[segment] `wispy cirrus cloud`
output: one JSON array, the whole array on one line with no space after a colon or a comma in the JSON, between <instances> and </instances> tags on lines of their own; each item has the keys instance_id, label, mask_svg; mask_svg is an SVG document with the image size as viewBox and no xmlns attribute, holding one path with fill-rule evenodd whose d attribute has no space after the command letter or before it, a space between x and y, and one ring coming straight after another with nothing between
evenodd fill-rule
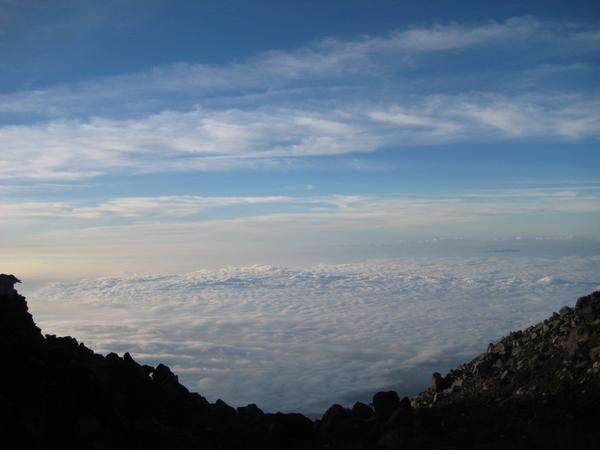
<instances>
[{"instance_id":1,"label":"wispy cirrus cloud","mask_svg":"<svg viewBox=\"0 0 600 450\"><path fill-rule=\"evenodd\" d=\"M0 206L0 224L36 220L43 222L47 218L52 218L90 222L105 218L141 219L148 223L164 219L170 220L170 227L175 225L171 222L184 218L201 219L210 221L215 218L209 212L221 208L228 209L231 221L237 221L243 217L264 222L284 220L291 222L314 221L325 227L351 226L352 221L377 221L378 225L424 224L474 220L490 216L500 216L569 213L600 213L600 193L597 187L587 187L497 190L429 196L389 196L383 197L359 195L247 196L224 196L208 197L187 195L144 197L118 197L96 202L84 201L67 201L3 202ZM244 210L244 206L260 206L277 205L283 210L257 212L255 208ZM182 226L189 227L190 223L185 222Z\"/></svg>"},{"instance_id":2,"label":"wispy cirrus cloud","mask_svg":"<svg viewBox=\"0 0 600 450\"><path fill-rule=\"evenodd\" d=\"M211 95L243 89L262 88L274 89L283 87L295 80L310 81L311 77L349 75L353 72L363 77L370 58L375 54L397 52L412 54L485 43L493 36L497 39L513 38L524 33L530 35L541 26L536 21L520 19L500 24L495 23L477 27L439 26L428 29L415 29L393 33L384 37L373 37L365 36L355 40L343 41L332 39L317 42L295 51L271 51L249 59L219 66L183 63L174 64L138 73L84 81L70 85L0 95L0 113L25 114L36 114L49 117L56 116L71 116L74 112L80 114L87 108L97 108L101 104L110 105L111 110L143 110L165 107L165 103L176 103L178 94L198 100L193 94ZM122 103L123 95L135 100L130 105Z\"/></svg>"},{"instance_id":3,"label":"wispy cirrus cloud","mask_svg":"<svg viewBox=\"0 0 600 450\"><path fill-rule=\"evenodd\" d=\"M596 139L600 134L600 98L569 94L544 97L533 95L510 97L495 95L466 94L453 96L445 95L428 96L412 103L381 105L351 105L329 110L296 109L273 107L245 110L236 109L216 110L197 109L183 112L164 112L142 118L122 120L98 118L87 121L56 121L27 125L13 125L0 128L0 140L3 150L0 162L0 178L61 179L87 178L121 170L145 173L193 170L202 171L277 166L289 159L373 152L383 148L445 143L478 139L552 138L562 140Z\"/></svg>"},{"instance_id":4,"label":"wispy cirrus cloud","mask_svg":"<svg viewBox=\"0 0 600 450\"><path fill-rule=\"evenodd\" d=\"M596 51L594 31L589 26L543 22L528 17L469 26L454 24L403 30L379 37L366 36L348 40L325 39L294 51L271 51L246 60L218 66L181 63L144 72L87 81L41 90L0 95L0 179L85 179L117 172L149 173L188 170L196 171L286 167L303 158L373 152L382 148L437 144L460 141L537 138L564 140L596 139L600 131L600 100L596 93L574 90L549 92L529 86L527 93L478 83L472 88L478 69L464 74L469 83L457 91L455 79L436 77L435 61L447 65L447 59L484 46L491 54L497 46L504 46L504 52L538 52L535 67L550 67L560 55L561 64L577 64L581 70L595 70L587 55ZM531 65L519 62L524 77L530 77ZM526 41L525 51L511 44ZM489 79L488 73L481 73L479 80ZM422 79L430 80L426 89ZM424 73L412 73L417 67Z\"/></svg>"},{"instance_id":5,"label":"wispy cirrus cloud","mask_svg":"<svg viewBox=\"0 0 600 450\"><path fill-rule=\"evenodd\" d=\"M132 197L115 198L91 205L87 202L45 202L41 201L17 202L5 202L0 205L0 223L9 223L13 221L30 221L34 219L41 220L45 218L93 220L108 217L155 219L160 217L173 218L179 218L198 214L208 209L223 208L250 205L263 205L294 202L293 198L285 196L239 197L206 197L183 195L181 196Z\"/></svg>"},{"instance_id":6,"label":"wispy cirrus cloud","mask_svg":"<svg viewBox=\"0 0 600 450\"><path fill-rule=\"evenodd\" d=\"M42 89L0 95L0 114L32 114L44 117L69 117L94 114L156 111L174 105L192 106L200 101L210 103L214 97L225 94L238 102L240 96L266 89L272 92L279 89L316 88L319 83L330 81L321 87L331 88L349 83L355 87L366 79L392 82L398 66L411 67L422 64L410 59L415 56L454 50L468 50L476 46L512 44L525 41L533 48L543 46L545 52L564 56L597 51L598 32L588 25L539 21L533 18L513 18L501 23L493 22L472 26L455 24L400 30L384 36L364 36L349 40L329 39L315 42L293 51L270 51L244 60L222 65L191 64L182 62L136 73L84 81ZM409 81L405 78L401 78L402 84ZM123 103L124 95L129 101Z\"/></svg>"},{"instance_id":7,"label":"wispy cirrus cloud","mask_svg":"<svg viewBox=\"0 0 600 450\"><path fill-rule=\"evenodd\" d=\"M211 208L222 208L249 205L261 205L292 202L292 198L284 196L242 197L209 197L187 196L162 196L160 197L137 197L112 199L94 206L82 207L75 207L70 212L73 217L91 219L114 216L119 217L182 217L194 215Z\"/></svg>"}]
</instances>

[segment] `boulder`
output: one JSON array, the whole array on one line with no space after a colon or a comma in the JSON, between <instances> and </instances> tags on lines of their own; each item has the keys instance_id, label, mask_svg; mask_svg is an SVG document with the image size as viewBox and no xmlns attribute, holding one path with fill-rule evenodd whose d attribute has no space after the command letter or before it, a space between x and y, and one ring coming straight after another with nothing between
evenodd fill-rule
<instances>
[{"instance_id":1,"label":"boulder","mask_svg":"<svg viewBox=\"0 0 600 450\"><path fill-rule=\"evenodd\" d=\"M274 414L267 414L266 419L270 424L269 430L272 435L290 437L300 439L305 439L311 436L313 428L313 422L302 414L294 413L282 414L284 413L278 413Z\"/></svg>"},{"instance_id":2,"label":"boulder","mask_svg":"<svg viewBox=\"0 0 600 450\"><path fill-rule=\"evenodd\" d=\"M387 419L400 404L400 399L398 395L395 391L387 391L383 392L379 392L374 395L372 401L373 407L376 415L381 418Z\"/></svg>"},{"instance_id":3,"label":"boulder","mask_svg":"<svg viewBox=\"0 0 600 450\"><path fill-rule=\"evenodd\" d=\"M332 426L336 423L350 416L350 411L338 404L334 404L326 410L321 419L323 427L327 428Z\"/></svg>"},{"instance_id":4,"label":"boulder","mask_svg":"<svg viewBox=\"0 0 600 450\"><path fill-rule=\"evenodd\" d=\"M255 423L263 421L265 416L264 412L255 404L250 404L243 407L238 407L237 410L238 415L243 422L250 423Z\"/></svg>"},{"instance_id":5,"label":"boulder","mask_svg":"<svg viewBox=\"0 0 600 450\"><path fill-rule=\"evenodd\" d=\"M399 406L394 410L388 421L388 425L394 427L405 427L410 425L412 420L413 412L414 410L408 397L404 397L400 402Z\"/></svg>"},{"instance_id":6,"label":"boulder","mask_svg":"<svg viewBox=\"0 0 600 450\"><path fill-rule=\"evenodd\" d=\"M356 402L353 406L351 410L351 414L353 418L360 420L367 420L371 418L373 414L373 409L369 406L360 402Z\"/></svg>"},{"instance_id":7,"label":"boulder","mask_svg":"<svg viewBox=\"0 0 600 450\"><path fill-rule=\"evenodd\" d=\"M178 382L178 377L165 365L159 364L155 369L152 375L152 379L155 384L160 387L163 391L169 395L185 394L189 392L185 387Z\"/></svg>"},{"instance_id":8,"label":"boulder","mask_svg":"<svg viewBox=\"0 0 600 450\"><path fill-rule=\"evenodd\" d=\"M213 418L218 420L219 422L224 423L237 419L237 412L238 411L219 398L216 402L209 407L212 414Z\"/></svg>"},{"instance_id":9,"label":"boulder","mask_svg":"<svg viewBox=\"0 0 600 450\"><path fill-rule=\"evenodd\" d=\"M446 386L445 380L444 380L439 372L436 372L432 374L431 379L431 388L436 392L441 392Z\"/></svg>"},{"instance_id":10,"label":"boulder","mask_svg":"<svg viewBox=\"0 0 600 450\"><path fill-rule=\"evenodd\" d=\"M590 322L600 317L600 293L596 292L590 295L582 297L577 300L575 308L577 315L584 319L585 321Z\"/></svg>"}]
</instances>

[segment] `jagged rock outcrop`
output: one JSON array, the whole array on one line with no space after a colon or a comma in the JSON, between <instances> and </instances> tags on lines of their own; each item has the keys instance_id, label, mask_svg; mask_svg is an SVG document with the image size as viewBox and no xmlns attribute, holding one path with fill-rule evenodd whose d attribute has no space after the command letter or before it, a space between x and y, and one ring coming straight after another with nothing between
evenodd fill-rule
<instances>
[{"instance_id":1,"label":"jagged rock outcrop","mask_svg":"<svg viewBox=\"0 0 600 450\"><path fill-rule=\"evenodd\" d=\"M43 336L29 313L25 299L14 290L13 286L4 284L0 293L0 353L2 360L0 371L0 438L2 443L11 443L10 449L249 449L311 448L312 421L298 414L265 414L250 406L237 410L220 400L212 404L198 394L189 392L166 365L159 364L156 368L139 364L127 353L121 357L113 353L104 356L96 354L72 337Z\"/></svg>"},{"instance_id":2,"label":"jagged rock outcrop","mask_svg":"<svg viewBox=\"0 0 600 450\"><path fill-rule=\"evenodd\" d=\"M511 333L494 344L490 344L486 353L480 355L472 361L453 370L444 377L439 377L434 388L416 397L412 404L420 407L446 404L470 400L502 402L520 398L543 399L565 394L572 395L583 395L591 388L597 388L600 371L600 293L596 292L577 301L575 308L565 307L546 320L525 330Z\"/></svg>"},{"instance_id":3,"label":"jagged rock outcrop","mask_svg":"<svg viewBox=\"0 0 600 450\"><path fill-rule=\"evenodd\" d=\"M100 356L71 337L43 336L29 313L25 299L14 288L17 278L0 274L0 438L13 449L378 449L497 449L515 448L600 449L600 319L600 292L580 298L574 308L565 307L544 322L524 330L512 333L489 347L487 352L444 375L433 373L431 388L410 400L392 391L375 393L371 405L357 403L350 409L337 404L330 407L319 420L313 422L300 414L265 413L254 404L235 409L221 400L211 403L198 394L189 392L167 366L160 364L156 367L138 364L129 354Z\"/></svg>"}]
</instances>

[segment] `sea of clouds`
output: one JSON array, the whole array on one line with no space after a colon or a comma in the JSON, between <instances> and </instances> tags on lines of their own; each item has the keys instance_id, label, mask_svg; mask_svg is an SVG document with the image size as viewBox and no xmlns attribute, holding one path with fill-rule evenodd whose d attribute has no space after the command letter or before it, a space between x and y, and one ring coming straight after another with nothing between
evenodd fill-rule
<instances>
[{"instance_id":1,"label":"sea of clouds","mask_svg":"<svg viewBox=\"0 0 600 450\"><path fill-rule=\"evenodd\" d=\"M150 364L167 363L187 386L215 402L218 397L235 406L254 402L267 411L298 411L310 414L321 412L333 402L349 405L358 400L367 401L376 390L392 388L407 396L427 387L429 373L447 370L485 350L488 343L509 332L540 321L565 304L573 304L577 297L600 288L600 257L533 258L510 253L478 257L380 260L340 265L320 265L299 269L268 266L232 267L174 275L137 274L49 284L31 293L28 300L36 321L45 333L74 336L98 352L130 352L137 361Z\"/></svg>"}]
</instances>

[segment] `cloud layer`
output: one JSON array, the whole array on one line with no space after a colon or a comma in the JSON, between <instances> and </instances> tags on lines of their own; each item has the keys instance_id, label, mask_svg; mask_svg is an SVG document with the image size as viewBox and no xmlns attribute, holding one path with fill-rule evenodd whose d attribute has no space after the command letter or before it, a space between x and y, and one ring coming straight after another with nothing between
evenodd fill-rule
<instances>
[{"instance_id":1,"label":"cloud layer","mask_svg":"<svg viewBox=\"0 0 600 450\"><path fill-rule=\"evenodd\" d=\"M297 159L374 152L384 148L471 141L509 139L596 140L600 133L600 97L582 85L563 82L560 90L548 84L547 76L555 76L565 67L593 73L591 61L598 48L598 36L591 27L518 18L504 22L465 26L453 24L403 30L379 37L367 36L344 41L327 39L293 51L271 51L243 61L217 66L181 63L148 71L38 90L0 95L0 181L18 178L41 180L90 178L109 174L223 170L290 167ZM492 56L498 51L510 53L510 67L505 67ZM439 67L453 67L456 73L440 72ZM473 60L466 65L463 53L471 55ZM506 80L495 86L490 79ZM536 65L525 62L536 56ZM528 46L513 45L526 41Z\"/></svg>"},{"instance_id":2,"label":"cloud layer","mask_svg":"<svg viewBox=\"0 0 600 450\"><path fill-rule=\"evenodd\" d=\"M295 269L267 266L234 267L199 271L182 275L133 275L51 284L29 295L32 311L45 332L75 335L97 351L131 352L136 359L154 364L160 361L170 364L188 386L213 400L220 397L235 405L256 402L268 410L319 412L332 401L347 403L367 399L377 389L393 387L405 394L426 386L427 375L434 370L445 370L485 349L486 344L507 332L533 323L580 296L600 287L598 257L542 259L509 254L483 258L443 258L424 260L380 260L363 263Z\"/></svg>"},{"instance_id":3,"label":"cloud layer","mask_svg":"<svg viewBox=\"0 0 600 450\"><path fill-rule=\"evenodd\" d=\"M286 217L291 215L302 221L311 217L324 217L331 223L334 219L348 220L369 218L382 224L386 221L425 223L451 221L457 220L462 221L495 216L506 216L522 214L600 213L600 192L596 186L571 186L565 187L531 188L479 191L475 193L449 193L445 195L395 196L380 197L357 195L286 196L198 196L190 195L131 197L117 197L101 201L66 201L6 202L0 205L0 224L21 223L46 218L78 220L83 222L106 218L155 220L160 218L174 220L189 217L193 218L205 213L221 208L233 209L246 206L277 205L287 207L289 211L258 213L256 209L234 213L233 217L250 216L279 216Z\"/></svg>"},{"instance_id":4,"label":"cloud layer","mask_svg":"<svg viewBox=\"0 0 600 450\"><path fill-rule=\"evenodd\" d=\"M282 166L281 159L327 156L372 152L383 148L452 142L485 138L551 138L569 140L596 138L600 135L600 98L586 98L575 95L557 95L551 98L533 96L513 97L490 95L461 95L457 96L431 96L421 99L415 104L393 105L380 109L364 105L359 109L349 106L334 110L322 111L281 108L248 111L233 109L219 111L198 109L185 112L164 112L139 119L118 120L110 119L92 119L86 122L74 121L56 121L34 125L8 126L0 128L0 138L4 151L0 168L0 178L74 179L87 178L118 171L132 171L137 174L170 171L250 169Z\"/></svg>"}]
</instances>

